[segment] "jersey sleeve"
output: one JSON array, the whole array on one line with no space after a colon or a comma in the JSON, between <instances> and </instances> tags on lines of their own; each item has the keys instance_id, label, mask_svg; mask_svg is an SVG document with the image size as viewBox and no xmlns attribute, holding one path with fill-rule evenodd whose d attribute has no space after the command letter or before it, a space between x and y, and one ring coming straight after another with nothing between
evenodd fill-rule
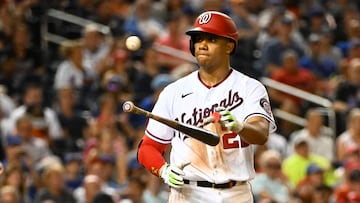
<instances>
[{"instance_id":1,"label":"jersey sleeve","mask_svg":"<svg viewBox=\"0 0 360 203\"><path fill-rule=\"evenodd\" d=\"M174 130L166 125L150 118L146 128L145 133L149 138L153 140L163 144L167 144L171 143L171 141L174 135ZM166 118L171 119L173 119L171 113L170 114L171 102L171 91L168 91L168 88L165 88L160 94L160 95L152 111L153 114Z\"/></svg>"},{"instance_id":2,"label":"jersey sleeve","mask_svg":"<svg viewBox=\"0 0 360 203\"><path fill-rule=\"evenodd\" d=\"M245 109L243 120L244 121L254 116L259 116L263 117L270 122L270 126L269 130L270 134L276 130L276 125L271 108L267 91L266 89L259 81L255 80L249 80L250 85L247 85L248 89L247 90L246 97L244 100L244 109Z\"/></svg>"}]
</instances>

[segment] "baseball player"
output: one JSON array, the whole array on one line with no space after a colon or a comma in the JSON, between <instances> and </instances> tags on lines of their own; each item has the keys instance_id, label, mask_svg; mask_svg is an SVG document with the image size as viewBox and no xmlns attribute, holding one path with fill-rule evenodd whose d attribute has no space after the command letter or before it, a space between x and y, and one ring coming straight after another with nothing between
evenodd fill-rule
<instances>
[{"instance_id":1,"label":"baseball player","mask_svg":"<svg viewBox=\"0 0 360 203\"><path fill-rule=\"evenodd\" d=\"M236 26L230 17L222 13L214 11L207 11L198 16L192 29L186 32L190 37L190 51L195 56L198 63L199 69L165 87L158 99L152 112L157 115L192 125L201 126L216 133L220 138L220 143L216 146L207 145L154 120L149 120L145 133L138 150L138 161L153 174L162 178L164 182L170 186L169 202L186 202L191 203L204 202L208 203L225 202L249 203L253 201L250 184L247 182L255 176L252 144L264 144L267 140L268 134L276 129L266 90L261 83L235 70L230 67L230 56L234 51L237 45L238 38ZM164 158L163 153L171 143L172 147L168 164Z\"/></svg>"}]
</instances>

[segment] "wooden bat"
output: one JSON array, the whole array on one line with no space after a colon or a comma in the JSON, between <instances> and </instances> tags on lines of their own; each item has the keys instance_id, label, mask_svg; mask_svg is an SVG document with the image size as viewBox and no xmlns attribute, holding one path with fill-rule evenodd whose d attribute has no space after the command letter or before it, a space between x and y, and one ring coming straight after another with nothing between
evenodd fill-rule
<instances>
[{"instance_id":1,"label":"wooden bat","mask_svg":"<svg viewBox=\"0 0 360 203\"><path fill-rule=\"evenodd\" d=\"M126 101L123 105L123 108L124 112L127 112L145 116L145 117L153 119L166 125L183 133L187 134L187 135L200 141L211 146L215 146L219 143L220 139L219 136L212 132L204 129L202 128L172 120L155 115L147 111L136 106L130 101Z\"/></svg>"}]
</instances>

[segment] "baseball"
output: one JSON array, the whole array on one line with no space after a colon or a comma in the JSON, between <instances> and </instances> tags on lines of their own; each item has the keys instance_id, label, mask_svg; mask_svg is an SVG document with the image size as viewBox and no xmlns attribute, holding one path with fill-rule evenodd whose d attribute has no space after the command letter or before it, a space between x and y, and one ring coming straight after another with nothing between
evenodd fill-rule
<instances>
[{"instance_id":1,"label":"baseball","mask_svg":"<svg viewBox=\"0 0 360 203\"><path fill-rule=\"evenodd\" d=\"M132 51L134 51L138 50L141 46L141 41L139 37L135 36L129 36L126 40L125 44L127 48L128 49Z\"/></svg>"}]
</instances>

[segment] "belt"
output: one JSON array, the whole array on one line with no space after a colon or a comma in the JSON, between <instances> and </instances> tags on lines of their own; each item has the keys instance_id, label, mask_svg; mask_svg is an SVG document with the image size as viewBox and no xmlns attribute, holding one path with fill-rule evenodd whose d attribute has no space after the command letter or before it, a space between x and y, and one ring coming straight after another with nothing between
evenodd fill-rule
<instances>
[{"instance_id":1,"label":"belt","mask_svg":"<svg viewBox=\"0 0 360 203\"><path fill-rule=\"evenodd\" d=\"M192 181L185 179L183 180L185 184L190 184L195 185L201 187L208 187L212 188L227 189L234 187L232 186L244 184L247 182L245 181L238 181L232 180L228 182L224 183L222 183L218 184L206 181Z\"/></svg>"}]
</instances>

